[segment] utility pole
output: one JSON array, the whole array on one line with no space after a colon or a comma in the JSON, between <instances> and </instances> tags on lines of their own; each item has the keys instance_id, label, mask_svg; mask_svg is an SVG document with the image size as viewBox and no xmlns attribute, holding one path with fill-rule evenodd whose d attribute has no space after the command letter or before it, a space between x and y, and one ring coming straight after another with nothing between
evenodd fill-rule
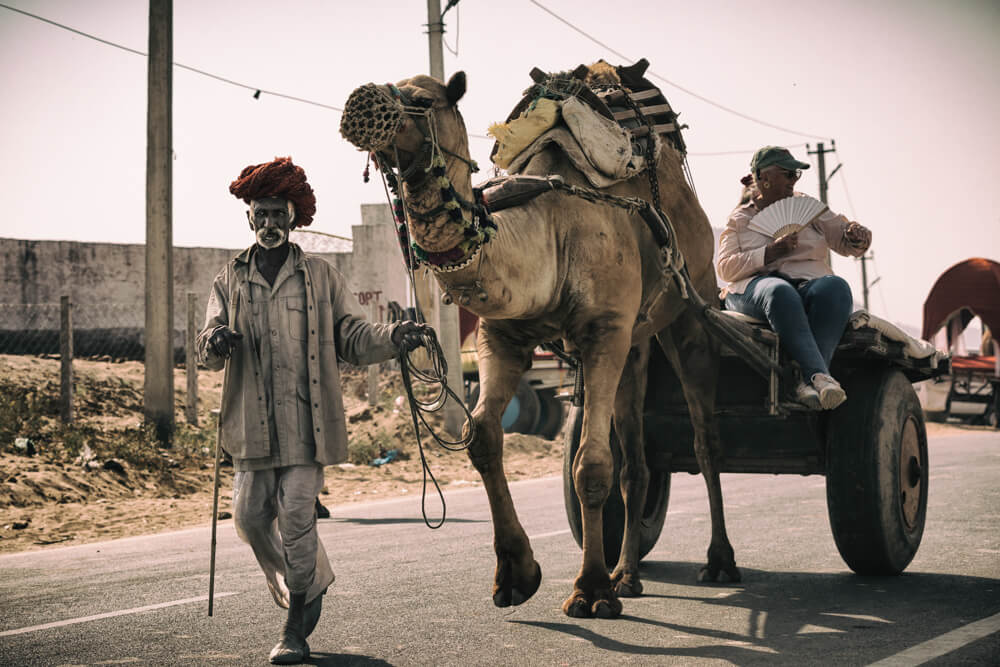
<instances>
[{"instance_id":1,"label":"utility pole","mask_svg":"<svg viewBox=\"0 0 1000 667\"><path fill-rule=\"evenodd\" d=\"M831 148L825 150L822 142L818 143L816 151L809 151L807 146L807 153L811 155L817 155L817 163L819 182L819 189L820 199L825 205L827 201L828 180L841 168L840 164L827 176L825 168L825 153L831 152L835 152L835 142L831 139ZM861 265L863 308L867 311L869 310L869 287L875 283L869 284L867 277L867 269L866 262L869 258L867 252L859 258Z\"/></svg>"},{"instance_id":2,"label":"utility pole","mask_svg":"<svg viewBox=\"0 0 1000 667\"><path fill-rule=\"evenodd\" d=\"M172 0L149 0L149 33L147 131L146 217L144 412L146 420L154 425L157 438L162 446L170 447L174 428L173 339L172 183Z\"/></svg>"},{"instance_id":3,"label":"utility pole","mask_svg":"<svg viewBox=\"0 0 1000 667\"><path fill-rule=\"evenodd\" d=\"M817 155L817 167L819 183L819 199L823 204L827 204L827 198L828 182L825 165L825 153L835 152L835 142L831 141L831 148L825 150L823 142L818 143L816 151L809 151L807 146L807 154L812 155Z\"/></svg>"},{"instance_id":4,"label":"utility pole","mask_svg":"<svg viewBox=\"0 0 1000 667\"><path fill-rule=\"evenodd\" d=\"M830 144L834 144L834 148L824 149L824 144L821 142L817 144L817 151L809 151L809 146L807 143L807 154L812 155L817 155L818 161L817 167L819 186L819 196L820 200L823 204L827 204L827 196L828 184L825 166L825 153L834 151L836 147L832 139ZM828 267L832 267L831 251L828 248L826 262Z\"/></svg>"},{"instance_id":5,"label":"utility pole","mask_svg":"<svg viewBox=\"0 0 1000 667\"><path fill-rule=\"evenodd\" d=\"M430 75L444 82L443 47L443 38L444 28L440 6L440 0L428 0L428 31L429 45Z\"/></svg>"},{"instance_id":6,"label":"utility pole","mask_svg":"<svg viewBox=\"0 0 1000 667\"><path fill-rule=\"evenodd\" d=\"M464 383L461 366L459 313L457 304L446 305L442 303L430 271L424 270L422 279L428 282L427 288L429 312L437 317L431 321L437 331L448 368L447 382L449 387L464 401ZM439 0L427 0L430 75L444 82L443 43L444 28ZM465 416L461 405L453 401L447 401L444 408L445 429L454 436L460 434Z\"/></svg>"}]
</instances>

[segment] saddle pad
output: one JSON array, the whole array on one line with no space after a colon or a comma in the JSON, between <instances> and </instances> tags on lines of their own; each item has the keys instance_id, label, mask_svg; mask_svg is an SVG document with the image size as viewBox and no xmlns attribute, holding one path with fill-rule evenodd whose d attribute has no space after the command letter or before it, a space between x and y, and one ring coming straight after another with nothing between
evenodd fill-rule
<instances>
[{"instance_id":1,"label":"saddle pad","mask_svg":"<svg viewBox=\"0 0 1000 667\"><path fill-rule=\"evenodd\" d=\"M516 157L511 162L507 169L509 174L519 174L526 166L529 160L535 155L551 145L556 145L595 188L601 189L613 185L621 180L609 177L597 170L590 162L582 148L573 135L564 125L557 125L542 135Z\"/></svg>"},{"instance_id":2,"label":"saddle pad","mask_svg":"<svg viewBox=\"0 0 1000 667\"><path fill-rule=\"evenodd\" d=\"M538 98L531 106L516 118L506 123L495 123L488 128L488 134L497 139L497 149L492 157L494 164L503 169L507 169L513 159L541 135L551 128L560 120L560 102L546 98Z\"/></svg>"},{"instance_id":3,"label":"saddle pad","mask_svg":"<svg viewBox=\"0 0 1000 667\"><path fill-rule=\"evenodd\" d=\"M579 144L584 154L593 166L604 175L617 180L625 180L638 173L635 160L644 165L644 159L640 156L633 157L630 133L614 121L598 114L575 97L570 97L562 102L562 118Z\"/></svg>"}]
</instances>

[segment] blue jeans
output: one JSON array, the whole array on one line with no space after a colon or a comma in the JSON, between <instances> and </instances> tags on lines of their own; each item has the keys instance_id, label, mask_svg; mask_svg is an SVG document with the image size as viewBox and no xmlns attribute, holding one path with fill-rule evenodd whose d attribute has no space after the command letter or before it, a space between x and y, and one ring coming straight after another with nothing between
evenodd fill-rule
<instances>
[{"instance_id":1,"label":"blue jeans","mask_svg":"<svg viewBox=\"0 0 1000 667\"><path fill-rule=\"evenodd\" d=\"M760 319L766 319L780 338L780 342L791 358L799 363L804 381L808 382L816 372L829 374L829 365L836 347L842 336L853 307L853 299L850 287L845 280L833 274L794 285L782 277L762 275L750 282L743 294L727 294L725 301L726 308Z\"/></svg>"}]
</instances>

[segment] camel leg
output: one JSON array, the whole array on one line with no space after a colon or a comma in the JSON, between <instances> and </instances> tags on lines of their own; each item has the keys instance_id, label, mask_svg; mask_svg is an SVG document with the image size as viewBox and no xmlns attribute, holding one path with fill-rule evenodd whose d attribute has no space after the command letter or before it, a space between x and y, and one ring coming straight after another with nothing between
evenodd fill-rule
<instances>
[{"instance_id":1,"label":"camel leg","mask_svg":"<svg viewBox=\"0 0 1000 667\"><path fill-rule=\"evenodd\" d=\"M639 574L639 557L640 537L639 528L650 476L646 463L643 430L643 407L647 382L647 371L650 341L646 340L631 349L622 374L615 400L614 423L622 453L622 465L620 482L625 508L625 527L620 558L610 577L617 594L622 597L638 597L643 589Z\"/></svg>"},{"instance_id":2,"label":"camel leg","mask_svg":"<svg viewBox=\"0 0 1000 667\"><path fill-rule=\"evenodd\" d=\"M503 468L503 435L501 417L531 359L532 348L518 347L504 341L502 336L490 332L486 326L481 326L477 339L480 386L479 399L471 414L477 432L467 451L470 460L481 476L487 493L494 529L494 547L497 559L492 596L495 606L502 607L521 604L537 592L541 579L541 570L535 559L527 536L517 517Z\"/></svg>"},{"instance_id":3,"label":"camel leg","mask_svg":"<svg viewBox=\"0 0 1000 667\"><path fill-rule=\"evenodd\" d=\"M723 499L719 474L722 454L717 423L713 415L719 366L718 344L704 330L691 311L687 309L668 330L658 335L657 339L682 384L694 431L694 451L707 486L712 527L712 534L707 556L708 562L699 572L698 581L717 581L721 571L734 583L742 579L735 563L734 551L729 541L725 526Z\"/></svg>"},{"instance_id":4,"label":"camel leg","mask_svg":"<svg viewBox=\"0 0 1000 667\"><path fill-rule=\"evenodd\" d=\"M613 399L630 346L628 329L608 326L602 333L591 337L595 342L582 351L585 393L581 443L573 463L573 477L578 498L581 505L583 544L583 560L580 572L575 580L573 593L562 605L565 614L572 617L617 618L623 606L612 588L604 557L603 536L603 507L611 487L613 464L609 441Z\"/></svg>"}]
</instances>

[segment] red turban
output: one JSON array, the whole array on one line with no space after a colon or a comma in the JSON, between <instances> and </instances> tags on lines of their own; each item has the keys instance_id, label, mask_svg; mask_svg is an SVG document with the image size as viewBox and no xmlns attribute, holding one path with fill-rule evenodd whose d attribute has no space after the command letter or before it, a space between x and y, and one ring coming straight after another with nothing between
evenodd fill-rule
<instances>
[{"instance_id":1,"label":"red turban","mask_svg":"<svg viewBox=\"0 0 1000 667\"><path fill-rule=\"evenodd\" d=\"M316 201L314 193L307 181L304 169L293 164L290 157L278 158L271 162L248 166L242 170L238 179L232 182L229 189L231 193L248 204L253 200L274 197L285 199L292 202L295 208L295 217L294 221L296 226L307 226L311 223L316 210Z\"/></svg>"}]
</instances>

